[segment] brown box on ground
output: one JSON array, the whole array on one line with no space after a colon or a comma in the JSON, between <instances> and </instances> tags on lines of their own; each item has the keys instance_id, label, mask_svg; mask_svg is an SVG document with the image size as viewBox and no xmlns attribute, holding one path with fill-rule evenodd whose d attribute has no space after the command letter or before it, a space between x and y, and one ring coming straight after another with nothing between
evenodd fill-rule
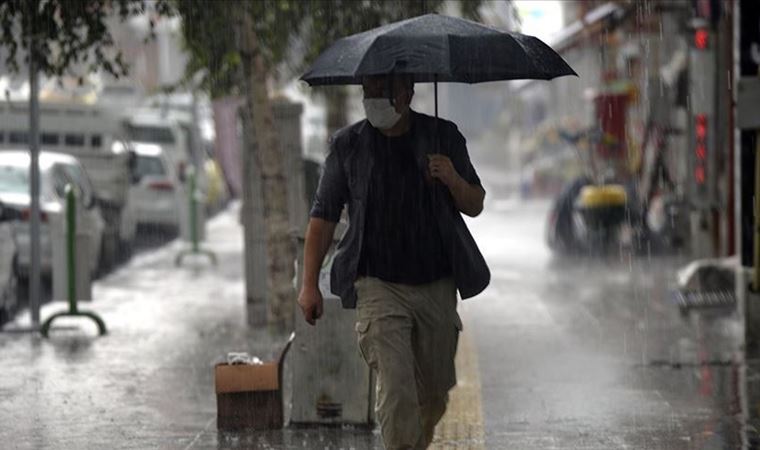
<instances>
[{"instance_id":1,"label":"brown box on ground","mask_svg":"<svg viewBox=\"0 0 760 450\"><path fill-rule=\"evenodd\" d=\"M217 428L229 430L249 428L256 429L277 429L283 426L282 368L285 357L294 337L292 333L278 360L261 364L241 364L231 365L224 363L215 365L215 384L217 399Z\"/></svg>"}]
</instances>

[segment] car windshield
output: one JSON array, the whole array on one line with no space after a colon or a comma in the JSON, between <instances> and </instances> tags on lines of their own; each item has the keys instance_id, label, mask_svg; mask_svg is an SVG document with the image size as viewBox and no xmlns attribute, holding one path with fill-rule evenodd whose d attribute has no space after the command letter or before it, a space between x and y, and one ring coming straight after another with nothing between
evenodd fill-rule
<instances>
[{"instance_id":1,"label":"car windshield","mask_svg":"<svg viewBox=\"0 0 760 450\"><path fill-rule=\"evenodd\" d=\"M136 170L139 175L144 176L158 176L165 175L166 173L164 166L160 158L152 156L147 156L141 155L137 157Z\"/></svg>"},{"instance_id":2,"label":"car windshield","mask_svg":"<svg viewBox=\"0 0 760 450\"><path fill-rule=\"evenodd\" d=\"M29 192L29 178L28 169L22 167L12 166L0 166L0 192L7 193L21 194Z\"/></svg>"},{"instance_id":3,"label":"car windshield","mask_svg":"<svg viewBox=\"0 0 760 450\"><path fill-rule=\"evenodd\" d=\"M89 204L92 191L92 187L90 181L82 168L76 164L62 164L60 167L68 180L74 184L78 190L77 194L85 204Z\"/></svg>"},{"instance_id":4,"label":"car windshield","mask_svg":"<svg viewBox=\"0 0 760 450\"><path fill-rule=\"evenodd\" d=\"M161 144L174 144L175 140L170 128L154 126L132 125L127 125L127 131L131 140L141 142L145 142Z\"/></svg>"}]
</instances>

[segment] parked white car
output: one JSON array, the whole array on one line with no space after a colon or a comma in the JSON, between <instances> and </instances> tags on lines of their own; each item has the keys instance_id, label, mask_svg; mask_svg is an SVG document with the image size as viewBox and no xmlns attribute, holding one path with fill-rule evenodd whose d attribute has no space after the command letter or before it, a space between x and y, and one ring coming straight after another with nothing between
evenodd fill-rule
<instances>
[{"instance_id":1,"label":"parked white car","mask_svg":"<svg viewBox=\"0 0 760 450\"><path fill-rule=\"evenodd\" d=\"M6 207L0 203L0 325L13 318L17 305L17 280L13 268L13 263L16 251L15 243L13 239L13 225L12 221L18 218L18 214L13 210Z\"/></svg>"},{"instance_id":2,"label":"parked white car","mask_svg":"<svg viewBox=\"0 0 760 450\"><path fill-rule=\"evenodd\" d=\"M77 228L90 236L90 271L94 276L98 271L105 225L103 218L99 209L92 185L82 166L74 157L66 154L42 151L39 159L40 181L40 207L41 213L40 236L40 265L42 275L49 278L52 274L52 254L51 227L56 224L63 226L65 218L65 186L70 183L74 186L78 194ZM16 246L15 273L21 279L26 279L30 271L31 248L30 239L30 189L29 170L31 164L29 150L0 151L0 200L5 208L14 210L21 219L13 222L13 236Z\"/></svg>"},{"instance_id":3,"label":"parked white car","mask_svg":"<svg viewBox=\"0 0 760 450\"><path fill-rule=\"evenodd\" d=\"M123 121L123 108L107 107L100 105L91 105L73 101L43 101L40 105L40 146L47 151L71 155L84 167L97 195L99 209L106 224L101 259L105 269L112 267L121 258L128 256L135 236L135 223L130 206L127 202L131 172L130 164L132 156L125 144L127 133ZM8 150L28 149L29 107L28 102L17 101L13 102L0 102L0 148Z\"/></svg>"},{"instance_id":4,"label":"parked white car","mask_svg":"<svg viewBox=\"0 0 760 450\"><path fill-rule=\"evenodd\" d=\"M191 124L186 116L180 121L179 118L186 115L154 108L142 108L126 112L125 121L126 134L130 141L156 144L161 146L168 161L171 161L178 178L183 184L182 188L186 190L186 178L189 169L193 163L193 153ZM205 199L212 200L208 195L209 187L208 175L205 164L209 157L203 149L205 143L201 142L199 146L199 169L196 173L197 186L203 194Z\"/></svg>"},{"instance_id":5,"label":"parked white car","mask_svg":"<svg viewBox=\"0 0 760 450\"><path fill-rule=\"evenodd\" d=\"M136 157L133 182L129 193L131 202L138 225L157 225L176 231L179 226L180 203L184 198L184 190L180 181L174 164L161 146L149 143L133 142L132 147Z\"/></svg>"},{"instance_id":6,"label":"parked white car","mask_svg":"<svg viewBox=\"0 0 760 450\"><path fill-rule=\"evenodd\" d=\"M184 172L191 163L192 157L189 132L184 131L177 122L167 117L159 111L151 109L138 109L140 110L129 111L125 123L126 136L131 141L155 144L161 146L166 156L173 164L177 175L182 177Z\"/></svg>"}]
</instances>

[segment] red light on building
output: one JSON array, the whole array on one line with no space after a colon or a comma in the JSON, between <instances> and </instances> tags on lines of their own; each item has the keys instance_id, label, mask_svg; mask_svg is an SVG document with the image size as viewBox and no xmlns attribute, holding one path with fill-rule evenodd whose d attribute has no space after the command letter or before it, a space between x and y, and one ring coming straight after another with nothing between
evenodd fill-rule
<instances>
[{"instance_id":1,"label":"red light on building","mask_svg":"<svg viewBox=\"0 0 760 450\"><path fill-rule=\"evenodd\" d=\"M706 139L707 127L706 121L700 121L698 116L695 130L697 139L701 140L705 140Z\"/></svg>"},{"instance_id":2,"label":"red light on building","mask_svg":"<svg viewBox=\"0 0 760 450\"><path fill-rule=\"evenodd\" d=\"M696 148L696 154L698 159L701 160L705 160L706 158L706 147L702 144L698 144Z\"/></svg>"},{"instance_id":3,"label":"red light on building","mask_svg":"<svg viewBox=\"0 0 760 450\"><path fill-rule=\"evenodd\" d=\"M694 169L694 177L698 185L704 185L706 181L707 149L707 131L708 126L706 114L697 114L695 117L695 155L696 157Z\"/></svg>"},{"instance_id":4,"label":"red light on building","mask_svg":"<svg viewBox=\"0 0 760 450\"><path fill-rule=\"evenodd\" d=\"M703 50L708 47L708 37L709 35L707 29L697 29L695 32L694 42L697 49Z\"/></svg>"},{"instance_id":5,"label":"red light on building","mask_svg":"<svg viewBox=\"0 0 760 450\"><path fill-rule=\"evenodd\" d=\"M705 168L704 166L697 166L695 169L695 178L698 184L702 185L703 184L704 184L706 179Z\"/></svg>"}]
</instances>

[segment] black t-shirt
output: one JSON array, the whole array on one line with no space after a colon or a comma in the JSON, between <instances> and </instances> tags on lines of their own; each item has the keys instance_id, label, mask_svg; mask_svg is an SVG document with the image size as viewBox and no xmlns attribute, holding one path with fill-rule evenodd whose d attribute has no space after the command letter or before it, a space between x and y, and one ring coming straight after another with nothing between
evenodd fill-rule
<instances>
[{"instance_id":1,"label":"black t-shirt","mask_svg":"<svg viewBox=\"0 0 760 450\"><path fill-rule=\"evenodd\" d=\"M451 275L451 268L443 246L434 209L433 180L428 181L415 160L413 129L399 137L387 137L374 129L374 161L367 200L365 229L358 274L380 278L384 281L414 285L428 283Z\"/></svg>"}]
</instances>

